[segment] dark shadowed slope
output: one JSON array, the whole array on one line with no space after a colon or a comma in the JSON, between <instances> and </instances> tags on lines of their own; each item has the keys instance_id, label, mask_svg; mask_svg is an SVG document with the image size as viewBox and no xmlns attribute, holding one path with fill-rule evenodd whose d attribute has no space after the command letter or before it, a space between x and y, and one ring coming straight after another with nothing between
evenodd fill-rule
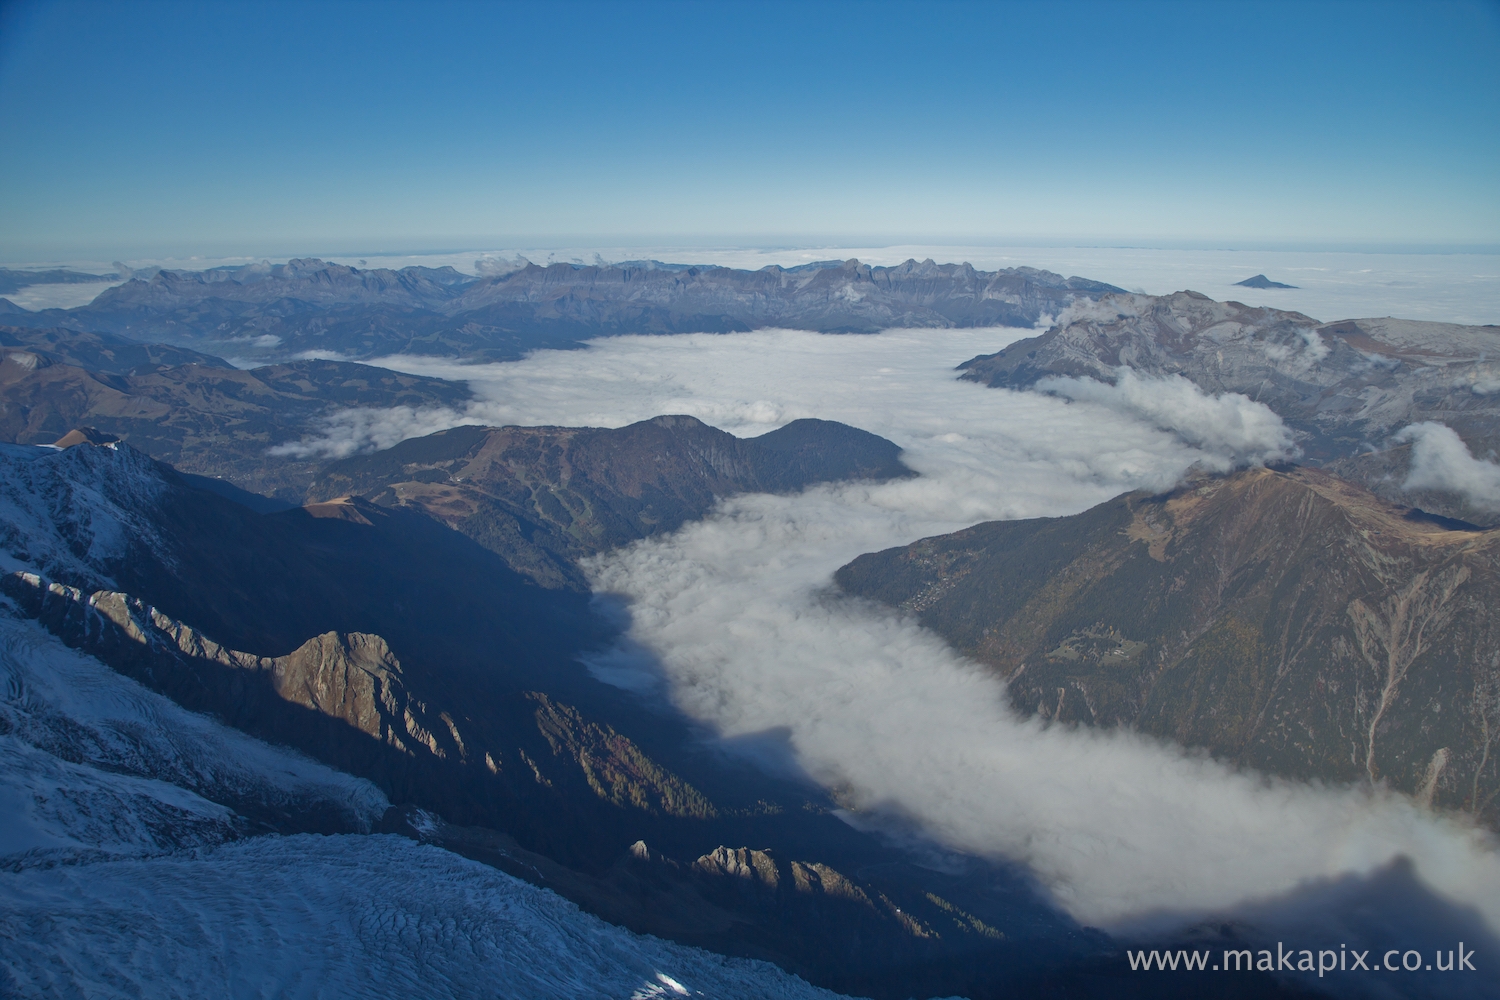
<instances>
[{"instance_id":1,"label":"dark shadowed slope","mask_svg":"<svg viewBox=\"0 0 1500 1000\"><path fill-rule=\"evenodd\" d=\"M861 557L837 572L843 589L901 608L1004 675L1018 707L1058 721L1131 726L1273 773L1347 781L1382 781L1440 806L1469 812L1495 827L1500 817L1500 531L1455 530L1388 505L1359 487L1314 470L1253 470L1187 485L1166 495L1127 494L1077 516L982 524L964 531Z\"/></svg>"}]
</instances>

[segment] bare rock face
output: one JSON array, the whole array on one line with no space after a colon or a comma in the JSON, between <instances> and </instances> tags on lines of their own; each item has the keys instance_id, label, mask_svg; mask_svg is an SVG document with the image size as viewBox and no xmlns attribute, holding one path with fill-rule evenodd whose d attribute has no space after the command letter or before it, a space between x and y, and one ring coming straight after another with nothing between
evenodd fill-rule
<instances>
[{"instance_id":1,"label":"bare rock face","mask_svg":"<svg viewBox=\"0 0 1500 1000\"><path fill-rule=\"evenodd\" d=\"M435 714L405 690L400 663L379 635L331 632L314 637L286 656L265 657L225 647L186 624L131 596L114 591L85 592L24 573L3 578L4 592L65 636L104 649L135 642L149 677L170 690L190 684L201 689L198 706L224 710L217 680L204 673L204 665L215 665L263 679L280 699L336 720L403 753L429 754L438 759L462 759L466 749L461 735L447 713ZM230 681L228 689L244 688Z\"/></svg>"},{"instance_id":2,"label":"bare rock face","mask_svg":"<svg viewBox=\"0 0 1500 1000\"><path fill-rule=\"evenodd\" d=\"M1022 710L1062 722L1132 726L1270 773L1390 785L1442 808L1465 811L1492 826L1500 826L1500 580L1500 530L1455 530L1315 469L1257 470L1191 483L1165 495L1128 494L1076 516L986 524L856 559L836 574L844 590L900 607L1006 677L1011 699Z\"/></svg>"}]
</instances>

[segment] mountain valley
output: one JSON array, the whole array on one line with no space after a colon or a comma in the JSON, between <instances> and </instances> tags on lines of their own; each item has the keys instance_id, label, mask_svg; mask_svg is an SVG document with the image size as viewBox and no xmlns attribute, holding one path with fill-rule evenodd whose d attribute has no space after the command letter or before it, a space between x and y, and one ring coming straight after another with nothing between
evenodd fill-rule
<instances>
[{"instance_id":1,"label":"mountain valley","mask_svg":"<svg viewBox=\"0 0 1500 1000\"><path fill-rule=\"evenodd\" d=\"M2 863L39 893L72 864L150 865L99 870L126 886L191 847L234 867L313 833L332 839L349 863L437 865L439 880L480 880L528 912L543 903L513 879L556 892L602 920L707 952L769 962L820 987L879 998L931 995L1193 996L1192 982L1122 977L1121 941L1068 917L1019 863L949 853L851 820L842 791L716 748L714 733L663 696L604 684L592 665L620 644L635 611L591 593L590 561L712 518L731 497L833 488L924 487L895 442L835 420L796 418L755 437L737 437L689 415L664 415L616 427L453 425L373 451L328 454L306 446L337 413L406 410L459 417L475 395L465 384L347 361L291 358L325 333L360 358L404 350L487 360L613 333L746 328L785 320L836 332L1021 322L1061 313L1061 326L965 365L965 378L1004 388L1048 388L1047 378L1185 375L1210 392L1248 392L1282 414L1316 467L1257 468L1121 497L1073 517L995 522L854 559L835 578L844 591L908 613L1002 677L1015 707L1056 724L1133 728L1267 774L1395 788L1427 807L1497 826L1496 665L1494 530L1462 497L1402 491L1404 445L1357 450L1413 420L1446 420L1480 453L1493 438L1488 329L1364 320L1333 324L1181 294L1157 300L1028 269L839 264L749 272L656 265L535 267L477 280L446 268L371 272L300 260L278 267L159 273L80 309L43 313L1 330L0 493L0 623L30 655L0 710L22 802L44 785L93 804L72 816L32 806L36 836ZM105 669L114 703L152 704L149 719L92 721L49 677ZM1225 995L1302 996L1295 982L1255 975ZM237 751L193 750L170 733L207 725ZM244 370L221 357L255 338L268 364ZM382 333L462 320L467 326L399 343ZM244 768L183 763L195 754L260 761ZM1374 484L1380 498L1332 473Z\"/></svg>"}]
</instances>

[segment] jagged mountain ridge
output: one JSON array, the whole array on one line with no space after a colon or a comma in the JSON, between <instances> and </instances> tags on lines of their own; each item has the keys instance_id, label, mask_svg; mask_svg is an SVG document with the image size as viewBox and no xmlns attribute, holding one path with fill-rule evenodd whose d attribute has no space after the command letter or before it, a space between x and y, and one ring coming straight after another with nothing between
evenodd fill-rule
<instances>
[{"instance_id":1,"label":"jagged mountain ridge","mask_svg":"<svg viewBox=\"0 0 1500 1000\"><path fill-rule=\"evenodd\" d=\"M1466 812L1493 827L1500 826L1500 757L1495 724L1500 707L1500 531L1455 530L1315 469L1255 470L1186 485L1165 495L1127 494L1076 516L981 524L964 531L861 557L838 570L842 589L901 608L1007 678L1011 701L1023 710L1063 722L1131 726L1270 773L1337 781L1380 781L1440 807Z\"/></svg>"},{"instance_id":2,"label":"jagged mountain ridge","mask_svg":"<svg viewBox=\"0 0 1500 1000\"><path fill-rule=\"evenodd\" d=\"M963 378L997 387L1025 388L1049 376L1086 377L1113 383L1121 365L1148 376L1184 375L1209 393L1238 392L1264 403L1310 437L1306 445L1316 458L1346 454L1362 442L1379 439L1404 424L1426 419L1449 421L1466 437L1493 439L1500 430L1500 401L1489 397L1488 385L1500 378L1500 328L1388 319L1348 320L1324 324L1298 313L1212 300L1191 291L1168 296L1119 295L1075 308L1044 334L1016 342L1000 352L965 361Z\"/></svg>"},{"instance_id":3,"label":"jagged mountain ridge","mask_svg":"<svg viewBox=\"0 0 1500 1000\"><path fill-rule=\"evenodd\" d=\"M742 492L793 492L813 484L848 479L885 480L913 475L900 461L900 449L887 440L837 422L804 418L756 438L739 439L689 416L662 416L616 429L539 427L460 427L409 440L383 451L326 464L307 490L313 500L358 493L379 504L409 504L477 541L544 586L589 589L576 563L583 557L676 528L707 513L719 498Z\"/></svg>"},{"instance_id":4,"label":"jagged mountain ridge","mask_svg":"<svg viewBox=\"0 0 1500 1000\"><path fill-rule=\"evenodd\" d=\"M492 360L514 359L538 347L570 347L592 337L626 333L724 332L779 326L834 332L872 332L889 327L1029 326L1080 299L1120 290L1110 285L1028 268L981 272L968 265L910 261L894 267L872 267L851 259L838 267L744 270L716 267L529 265L507 274L472 279L448 268L358 269L316 260L295 260L285 265L257 265L200 272L164 271L108 289L87 306L17 316L11 321L111 333L254 357L279 359L305 351L337 352L357 360L404 352Z\"/></svg>"},{"instance_id":5,"label":"jagged mountain ridge","mask_svg":"<svg viewBox=\"0 0 1500 1000\"><path fill-rule=\"evenodd\" d=\"M0 871L45 867L82 858L144 856L189 846L210 845L264 832L370 832L390 807L384 795L372 784L279 748L272 747L190 711L114 672L90 656L69 650L36 623L24 621L15 602L0 596L0 675L5 682L0 704L0 782L9 803Z\"/></svg>"}]
</instances>

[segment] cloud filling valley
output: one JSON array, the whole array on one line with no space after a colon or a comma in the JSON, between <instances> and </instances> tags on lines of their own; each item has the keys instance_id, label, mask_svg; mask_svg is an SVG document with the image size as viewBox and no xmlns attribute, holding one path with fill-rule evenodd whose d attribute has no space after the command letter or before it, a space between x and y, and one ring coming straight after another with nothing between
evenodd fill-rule
<instances>
[{"instance_id":1,"label":"cloud filling valley","mask_svg":"<svg viewBox=\"0 0 1500 1000\"><path fill-rule=\"evenodd\" d=\"M1191 467L1219 470L1291 455L1291 436L1273 412L1241 396L1208 397L1184 379L1151 381L1126 373L1116 385L1057 379L1046 393L989 389L955 379L954 365L1028 334L1017 330L903 330L868 336L834 336L792 331L601 339L582 351L540 351L522 362L473 366L406 356L376 362L415 373L468 380L477 397L464 412L345 413L306 446L335 455L460 423L618 426L662 413L688 413L740 436L759 434L803 416L839 420L893 439L920 477L886 484L855 483L816 488L794 497L753 495L728 499L706 520L595 559L589 568L597 590L620 595L630 609L631 629L625 645L591 664L601 679L638 690L658 690L677 707L726 739L782 732L799 765L867 820L915 827L950 849L1024 862L1076 918L1115 927L1151 912L1209 913L1284 893L1312 880L1375 870L1397 856L1410 857L1424 882L1449 898L1478 906L1493 928L1500 925L1500 859L1489 834L1423 810L1401 795L1266 779L1130 733L1045 726L1010 710L1001 681L910 621L832 591L832 573L857 555L994 519L1072 514L1130 489L1168 489Z\"/></svg>"}]
</instances>

